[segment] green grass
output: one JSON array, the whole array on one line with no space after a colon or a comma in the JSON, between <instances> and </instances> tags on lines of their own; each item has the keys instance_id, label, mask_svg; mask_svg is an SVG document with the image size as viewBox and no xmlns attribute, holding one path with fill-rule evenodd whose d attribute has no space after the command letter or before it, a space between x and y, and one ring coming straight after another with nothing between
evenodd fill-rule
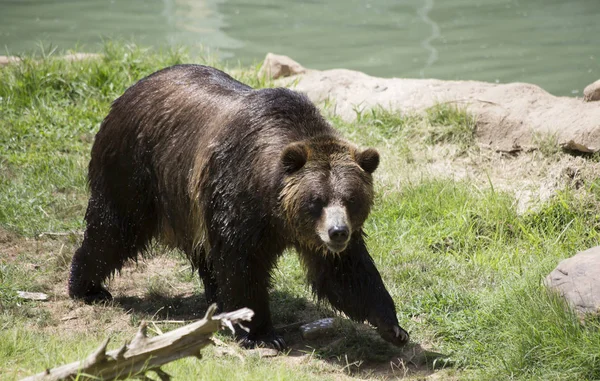
<instances>
[{"instance_id":1,"label":"green grass","mask_svg":"<svg viewBox=\"0 0 600 381\"><path fill-rule=\"evenodd\" d=\"M423 361L423 368L449 367L454 378L480 380L537 379L541 380L600 379L600 319L588 319L583 326L558 297L547 292L541 282L559 261L600 242L600 182L583 180L577 189L566 188L535 209L519 215L513 195L464 180L424 178L403 180L401 185L378 180L376 205L366 226L371 252L397 305L401 324L412 333L413 340L429 350L443 355L437 362ZM88 307L94 324L85 331L64 329L60 318L81 307L67 300L63 290L69 257L80 239L78 235L35 238L42 232L81 231L87 196L85 177L91 142L112 101L138 79L165 66L192 60L182 51L155 52L124 44L106 43L103 59L69 63L47 54L40 59L25 58L21 64L0 68L0 227L12 237L0 242L0 275L0 379L16 379L49 367L83 358L112 331L114 346L133 333L141 319L151 319L161 306L165 317L182 305L200 317L204 311L194 310L195 296L178 302L176 284L190 284L196 294L202 293L196 276L191 275L184 261L176 261L176 269L164 269L165 277L148 274L139 293L148 310L125 311L117 304ZM205 360L186 359L169 364L165 369L178 379L342 379L397 352L362 327L338 320L342 340L306 349L310 361L286 362L285 355L273 360L242 352L244 361L234 356L221 356L217 348L207 348ZM441 104L420 115L402 115L380 109L361 111L352 124L333 118L332 123L351 140L401 158L408 169L421 149L456 146L460 155L473 152L475 123L466 110ZM275 274L273 309L275 324L282 325L332 315L327 305L315 304L303 280L303 273L294 253L285 253ZM258 78L256 68L233 68L234 76L256 87L273 86ZM49 303L18 300L17 290L48 292L53 298ZM112 327L120 319L128 319L116 332ZM219 66L207 57L193 60ZM597 166L596 155L584 160ZM228 336L220 334L219 338L230 344ZM545 155L559 154L546 149ZM400 173L401 168L386 168Z\"/></svg>"},{"instance_id":2,"label":"green grass","mask_svg":"<svg viewBox=\"0 0 600 381\"><path fill-rule=\"evenodd\" d=\"M598 323L592 323L584 328L572 314L565 312L565 306L540 285L540 281L555 265L558 260L578 250L599 244L598 203L589 204L577 199L570 193L561 194L538 211L519 216L514 211L510 197L489 191L479 192L464 184L446 181L434 181L407 187L397 195L381 200L372 220L370 231L381 232L373 251L394 254L381 259L384 275L400 288L396 295L407 295L405 302L400 305L401 315L418 317L426 326L411 324L412 331L425 329L440 345L440 350L461 366L474 371L478 378L496 379L522 377L593 379L600 377Z\"/></svg>"},{"instance_id":3,"label":"green grass","mask_svg":"<svg viewBox=\"0 0 600 381\"><path fill-rule=\"evenodd\" d=\"M109 42L104 47L102 60L88 60L74 63L59 59L55 54L41 54L42 58L23 57L22 64L8 66L0 70L0 176L0 224L14 231L31 236L44 231L62 231L72 229L82 229L82 220L72 216L82 216L86 206L85 173L89 158L90 144L102 120L107 113L111 102L123 93L125 89L141 78L163 67L191 61L185 51L179 50L152 53L136 46ZM253 86L269 86L268 82L258 76L256 70L237 70L237 77ZM216 65L210 58L200 57L193 60L197 63Z\"/></svg>"},{"instance_id":4,"label":"green grass","mask_svg":"<svg viewBox=\"0 0 600 381\"><path fill-rule=\"evenodd\" d=\"M333 118L334 124L339 128L348 132L363 144L372 144L376 145L387 144L397 145L403 141L421 141L427 144L451 143L459 146L464 150L474 145L475 119L463 108L450 104L438 104L426 110L425 115L404 115L381 107L377 107L367 110L355 108L356 122L347 124L339 118ZM326 110L332 106L325 105Z\"/></svg>"}]
</instances>

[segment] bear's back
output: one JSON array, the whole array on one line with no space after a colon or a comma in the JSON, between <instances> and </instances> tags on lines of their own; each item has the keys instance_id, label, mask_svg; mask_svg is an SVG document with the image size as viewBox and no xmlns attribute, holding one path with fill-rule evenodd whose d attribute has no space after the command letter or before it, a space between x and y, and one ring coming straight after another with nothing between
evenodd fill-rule
<instances>
[{"instance_id":1,"label":"bear's back","mask_svg":"<svg viewBox=\"0 0 600 381\"><path fill-rule=\"evenodd\" d=\"M193 86L196 91L203 88L208 92L224 94L228 92L235 93L242 93L252 90L251 87L236 80L224 72L215 68L207 66L195 64L179 64L162 69L142 79L126 91L135 91L137 87L151 86L157 84L161 87L170 84L177 86Z\"/></svg>"}]
</instances>

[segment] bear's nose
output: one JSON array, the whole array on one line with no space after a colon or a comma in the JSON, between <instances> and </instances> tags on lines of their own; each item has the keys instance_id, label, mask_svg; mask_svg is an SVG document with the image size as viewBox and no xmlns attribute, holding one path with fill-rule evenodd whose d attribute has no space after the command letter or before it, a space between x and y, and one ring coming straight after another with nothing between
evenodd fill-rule
<instances>
[{"instance_id":1,"label":"bear's nose","mask_svg":"<svg viewBox=\"0 0 600 381\"><path fill-rule=\"evenodd\" d=\"M349 235L349 230L347 226L343 225L339 226L335 226L331 227L328 231L329 236L332 241L340 242L344 242L348 239Z\"/></svg>"}]
</instances>

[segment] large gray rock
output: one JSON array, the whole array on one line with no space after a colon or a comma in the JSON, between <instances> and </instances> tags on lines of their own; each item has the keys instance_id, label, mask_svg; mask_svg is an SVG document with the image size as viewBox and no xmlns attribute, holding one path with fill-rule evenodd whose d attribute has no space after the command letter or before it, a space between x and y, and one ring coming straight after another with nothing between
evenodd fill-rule
<instances>
[{"instance_id":1,"label":"large gray rock","mask_svg":"<svg viewBox=\"0 0 600 381\"><path fill-rule=\"evenodd\" d=\"M561 261L555 269L546 277L545 282L548 287L556 291L565 298L570 305L579 313L600 313L600 245L579 253L572 257Z\"/></svg>"},{"instance_id":2,"label":"large gray rock","mask_svg":"<svg viewBox=\"0 0 600 381\"><path fill-rule=\"evenodd\" d=\"M305 93L315 103L328 103L338 116L346 120L354 120L358 110L367 110L374 107L383 107L403 113L419 113L439 103L452 104L465 108L476 117L476 135L479 144L500 151L516 151L536 148L536 139L546 135L563 148L585 152L600 152L600 104L569 97L556 97L535 85L524 83L497 84L474 81L446 81L430 79L377 78L355 71L340 69L321 71L301 68L306 71L301 74L279 78L275 83L281 86L288 86ZM276 55L268 55L265 66L272 67L295 67L288 57L278 65Z\"/></svg>"}]
</instances>

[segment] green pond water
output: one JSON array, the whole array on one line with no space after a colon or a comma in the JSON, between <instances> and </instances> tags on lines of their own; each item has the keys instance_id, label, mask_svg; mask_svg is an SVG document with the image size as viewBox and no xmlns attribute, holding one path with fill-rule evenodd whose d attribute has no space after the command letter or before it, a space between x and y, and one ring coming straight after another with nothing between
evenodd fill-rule
<instances>
[{"instance_id":1,"label":"green pond water","mask_svg":"<svg viewBox=\"0 0 600 381\"><path fill-rule=\"evenodd\" d=\"M104 38L124 38L145 46L163 47L170 45L186 46L193 54L203 48L225 59L249 64L262 61L267 51L288 55L307 67L318 69L343 68L359 70L375 76L472 80L504 83L518 81L536 83L555 95L581 96L583 87L600 78L600 0L338 0L332 1L252 0L0 0L0 54L17 54L34 51L39 44L83 51L98 51Z\"/></svg>"}]
</instances>

